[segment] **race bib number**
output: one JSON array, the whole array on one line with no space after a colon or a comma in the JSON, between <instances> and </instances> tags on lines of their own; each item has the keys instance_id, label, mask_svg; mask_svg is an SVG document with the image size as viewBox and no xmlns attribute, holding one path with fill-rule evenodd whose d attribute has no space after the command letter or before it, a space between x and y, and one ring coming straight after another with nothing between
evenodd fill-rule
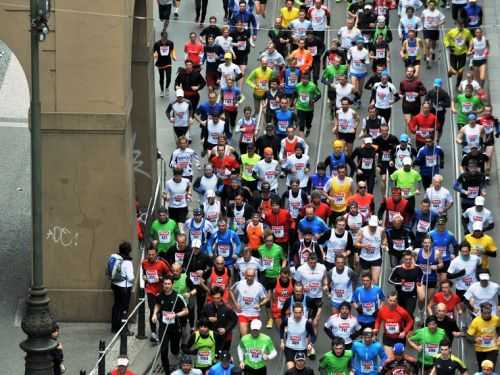
<instances>
[{"instance_id":1,"label":"race bib number","mask_svg":"<svg viewBox=\"0 0 500 375\"><path fill-rule=\"evenodd\" d=\"M383 48L377 48L376 51L375 55L377 59L385 59L386 55L386 50Z\"/></svg>"},{"instance_id":2,"label":"race bib number","mask_svg":"<svg viewBox=\"0 0 500 375\"><path fill-rule=\"evenodd\" d=\"M481 339L481 347L486 348L490 348L494 346L495 345L495 341L493 337L487 336L482 336Z\"/></svg>"},{"instance_id":3,"label":"race bib number","mask_svg":"<svg viewBox=\"0 0 500 375\"><path fill-rule=\"evenodd\" d=\"M364 373L372 373L374 370L374 362L371 360L362 360L361 363L361 372Z\"/></svg>"},{"instance_id":4,"label":"race bib number","mask_svg":"<svg viewBox=\"0 0 500 375\"><path fill-rule=\"evenodd\" d=\"M251 349L249 353L250 355L250 360L253 362L259 362L263 360L262 350L258 349Z\"/></svg>"},{"instance_id":5,"label":"race bib number","mask_svg":"<svg viewBox=\"0 0 500 375\"><path fill-rule=\"evenodd\" d=\"M439 345L437 344L425 344L425 348L424 351L427 356L431 356L432 357L438 354L439 350Z\"/></svg>"},{"instance_id":6,"label":"race bib number","mask_svg":"<svg viewBox=\"0 0 500 375\"><path fill-rule=\"evenodd\" d=\"M407 92L405 95L406 101L409 102L415 102L418 95L416 92Z\"/></svg>"},{"instance_id":7,"label":"race bib number","mask_svg":"<svg viewBox=\"0 0 500 375\"><path fill-rule=\"evenodd\" d=\"M162 322L165 324L174 324L175 322L175 313L170 311L163 311L162 314Z\"/></svg>"},{"instance_id":8,"label":"race bib number","mask_svg":"<svg viewBox=\"0 0 500 375\"><path fill-rule=\"evenodd\" d=\"M163 56L168 56L170 51L170 47L168 46L160 46L160 55Z\"/></svg>"},{"instance_id":9,"label":"race bib number","mask_svg":"<svg viewBox=\"0 0 500 375\"><path fill-rule=\"evenodd\" d=\"M382 154L382 161L390 161L391 159L391 155L390 151L383 151Z\"/></svg>"},{"instance_id":10,"label":"race bib number","mask_svg":"<svg viewBox=\"0 0 500 375\"><path fill-rule=\"evenodd\" d=\"M273 233L276 238L283 238L285 233L284 232L284 227L282 226L272 226L272 231Z\"/></svg>"},{"instance_id":11,"label":"race bib number","mask_svg":"<svg viewBox=\"0 0 500 375\"><path fill-rule=\"evenodd\" d=\"M230 245L226 244L219 244L218 246L218 250L219 256L221 256L225 258L230 256Z\"/></svg>"},{"instance_id":12,"label":"race bib number","mask_svg":"<svg viewBox=\"0 0 500 375\"><path fill-rule=\"evenodd\" d=\"M201 281L201 279L199 275L195 272L191 272L190 275L190 279L194 285L199 285Z\"/></svg>"},{"instance_id":13,"label":"race bib number","mask_svg":"<svg viewBox=\"0 0 500 375\"><path fill-rule=\"evenodd\" d=\"M198 351L197 356L197 364L199 365L206 366L211 365L212 361L211 360L211 352L209 351Z\"/></svg>"},{"instance_id":14,"label":"race bib number","mask_svg":"<svg viewBox=\"0 0 500 375\"><path fill-rule=\"evenodd\" d=\"M471 186L467 188L467 197L470 198L474 198L478 196L479 194L479 187L477 186Z\"/></svg>"},{"instance_id":15,"label":"race bib number","mask_svg":"<svg viewBox=\"0 0 500 375\"><path fill-rule=\"evenodd\" d=\"M407 281L403 281L401 285L401 290L404 292L411 292L413 291L415 287L415 283L413 282Z\"/></svg>"},{"instance_id":16,"label":"race bib number","mask_svg":"<svg viewBox=\"0 0 500 375\"><path fill-rule=\"evenodd\" d=\"M373 315L375 312L375 303L362 303L362 308L363 314L368 315Z\"/></svg>"},{"instance_id":17,"label":"race bib number","mask_svg":"<svg viewBox=\"0 0 500 375\"><path fill-rule=\"evenodd\" d=\"M272 268L274 264L274 260L273 257L263 257L262 260L262 268L264 269L268 269Z\"/></svg>"},{"instance_id":18,"label":"race bib number","mask_svg":"<svg viewBox=\"0 0 500 375\"><path fill-rule=\"evenodd\" d=\"M307 104L308 104L310 99L309 98L309 94L307 93L301 93L300 95L299 93L299 98L302 103Z\"/></svg>"},{"instance_id":19,"label":"race bib number","mask_svg":"<svg viewBox=\"0 0 500 375\"><path fill-rule=\"evenodd\" d=\"M399 324L395 322L386 322L385 325L385 330L388 334L392 335L400 333Z\"/></svg>"},{"instance_id":20,"label":"race bib number","mask_svg":"<svg viewBox=\"0 0 500 375\"><path fill-rule=\"evenodd\" d=\"M238 50L240 50L241 51L246 50L247 46L247 42L243 40L244 41L239 41L238 44Z\"/></svg>"},{"instance_id":21,"label":"race bib number","mask_svg":"<svg viewBox=\"0 0 500 375\"><path fill-rule=\"evenodd\" d=\"M423 220L419 220L417 224L417 231L422 233L426 233L429 230L430 226L430 222L425 221Z\"/></svg>"},{"instance_id":22,"label":"race bib number","mask_svg":"<svg viewBox=\"0 0 500 375\"><path fill-rule=\"evenodd\" d=\"M464 284L468 287L472 284L474 280L473 277L469 276L464 276L463 279Z\"/></svg>"},{"instance_id":23,"label":"race bib number","mask_svg":"<svg viewBox=\"0 0 500 375\"><path fill-rule=\"evenodd\" d=\"M311 51L312 56L316 56L317 54L317 47L315 46L311 46L307 48L309 49L310 53Z\"/></svg>"},{"instance_id":24,"label":"race bib number","mask_svg":"<svg viewBox=\"0 0 500 375\"><path fill-rule=\"evenodd\" d=\"M405 250L405 240L403 239L394 239L393 242L393 249L398 251L402 251Z\"/></svg>"},{"instance_id":25,"label":"race bib number","mask_svg":"<svg viewBox=\"0 0 500 375\"><path fill-rule=\"evenodd\" d=\"M159 241L161 243L166 243L170 242L170 232L166 231L162 231L158 233Z\"/></svg>"},{"instance_id":26,"label":"race bib number","mask_svg":"<svg viewBox=\"0 0 500 375\"><path fill-rule=\"evenodd\" d=\"M373 158L362 158L362 169L372 169L373 165Z\"/></svg>"},{"instance_id":27,"label":"race bib number","mask_svg":"<svg viewBox=\"0 0 500 375\"><path fill-rule=\"evenodd\" d=\"M182 264L184 260L185 254L184 252L178 253L176 252L174 255L175 263L177 263Z\"/></svg>"},{"instance_id":28,"label":"race bib number","mask_svg":"<svg viewBox=\"0 0 500 375\"><path fill-rule=\"evenodd\" d=\"M146 270L146 274L147 282L153 284L151 283L155 283L159 282L159 279L158 274L156 270L152 270L150 271Z\"/></svg>"},{"instance_id":29,"label":"race bib number","mask_svg":"<svg viewBox=\"0 0 500 375\"><path fill-rule=\"evenodd\" d=\"M425 157L426 161L426 166L429 167L433 167L437 165L437 160L436 155L428 155Z\"/></svg>"}]
</instances>

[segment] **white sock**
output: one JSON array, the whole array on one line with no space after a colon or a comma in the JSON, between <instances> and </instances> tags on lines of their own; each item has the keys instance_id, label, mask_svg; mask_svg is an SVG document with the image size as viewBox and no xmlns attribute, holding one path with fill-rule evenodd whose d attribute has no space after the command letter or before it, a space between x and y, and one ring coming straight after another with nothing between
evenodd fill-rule
<instances>
[{"instance_id":1,"label":"white sock","mask_svg":"<svg viewBox=\"0 0 500 375\"><path fill-rule=\"evenodd\" d=\"M180 8L176 7L174 9L174 13L178 13L179 9Z\"/></svg>"}]
</instances>

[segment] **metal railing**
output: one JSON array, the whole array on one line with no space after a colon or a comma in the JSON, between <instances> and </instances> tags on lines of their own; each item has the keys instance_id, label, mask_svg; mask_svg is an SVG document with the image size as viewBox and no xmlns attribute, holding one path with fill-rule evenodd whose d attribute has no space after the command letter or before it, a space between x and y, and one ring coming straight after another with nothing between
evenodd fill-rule
<instances>
[{"instance_id":1,"label":"metal railing","mask_svg":"<svg viewBox=\"0 0 500 375\"><path fill-rule=\"evenodd\" d=\"M145 285L143 275L142 263L145 258L146 240L144 239L139 244L140 261L137 266L136 275L139 275L136 287L138 287L138 296L137 303L129 314L122 319L120 328L112 338L107 346L105 340L99 340L96 363L89 373L89 375L106 375L106 357L119 341L119 357L126 357L128 354L128 341L129 333L128 324L136 318L137 330L136 339L143 340L147 338L146 333L146 308ZM158 176L156 184L148 203L147 210L138 217L144 229L144 238L148 237L147 231L150 226L160 202L161 191L165 185L167 164L162 155L158 151ZM80 370L80 375L85 375L88 373L84 370Z\"/></svg>"}]
</instances>

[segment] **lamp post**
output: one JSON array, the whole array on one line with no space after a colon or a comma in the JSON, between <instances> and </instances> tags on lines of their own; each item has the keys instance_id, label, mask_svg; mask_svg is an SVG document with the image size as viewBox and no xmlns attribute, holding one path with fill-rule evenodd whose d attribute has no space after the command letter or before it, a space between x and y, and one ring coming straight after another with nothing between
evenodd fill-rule
<instances>
[{"instance_id":1,"label":"lamp post","mask_svg":"<svg viewBox=\"0 0 500 375\"><path fill-rule=\"evenodd\" d=\"M41 112L39 78L39 42L45 40L48 33L47 20L50 10L50 0L30 0L31 30L31 98L31 131L32 217L33 232L32 283L27 303L26 313L22 322L22 329L29 337L19 345L26 352L25 365L25 375L53 375L53 363L50 353L57 345L56 341L51 339L51 334L54 322L49 310L49 299L43 283L43 255L42 208L42 173L41 150Z\"/></svg>"}]
</instances>

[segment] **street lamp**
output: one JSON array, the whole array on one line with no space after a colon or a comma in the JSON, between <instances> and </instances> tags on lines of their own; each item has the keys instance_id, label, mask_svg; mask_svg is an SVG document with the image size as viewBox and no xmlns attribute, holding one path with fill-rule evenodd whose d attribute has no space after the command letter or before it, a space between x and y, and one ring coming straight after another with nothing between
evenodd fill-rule
<instances>
[{"instance_id":1,"label":"street lamp","mask_svg":"<svg viewBox=\"0 0 500 375\"><path fill-rule=\"evenodd\" d=\"M50 353L57 345L56 341L51 339L51 335L54 324L54 320L49 311L49 300L43 281L43 255L42 208L42 173L41 150L41 112L39 78L39 41L44 41L48 33L47 21L50 11L50 0L30 0L31 30L31 113L31 142L32 206L33 244L33 262L32 283L27 303L26 313L22 322L22 329L29 337L19 345L26 352L25 365L25 375L53 375L53 362Z\"/></svg>"}]
</instances>

